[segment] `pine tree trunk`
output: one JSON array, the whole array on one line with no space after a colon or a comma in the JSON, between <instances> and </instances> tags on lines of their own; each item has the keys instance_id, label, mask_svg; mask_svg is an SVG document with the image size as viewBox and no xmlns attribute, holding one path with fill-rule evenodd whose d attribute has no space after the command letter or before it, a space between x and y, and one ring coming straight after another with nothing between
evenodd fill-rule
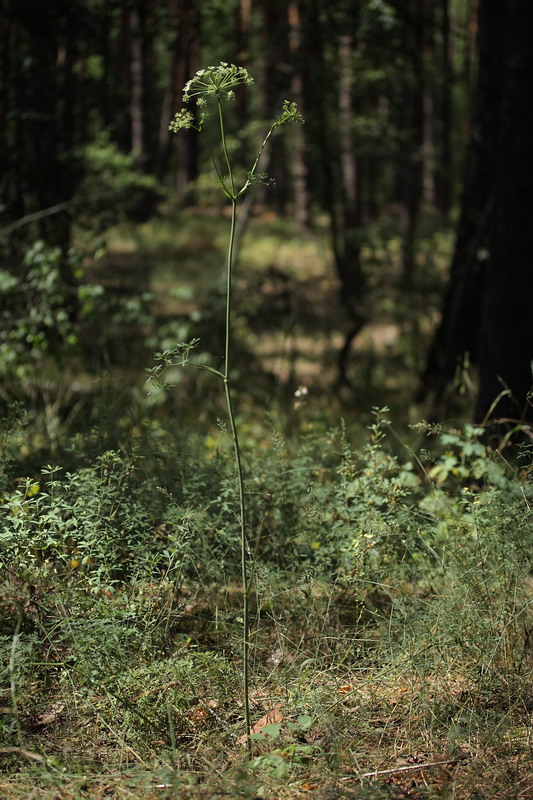
<instances>
[{"instance_id":1,"label":"pine tree trunk","mask_svg":"<svg viewBox=\"0 0 533 800\"><path fill-rule=\"evenodd\" d=\"M533 384L532 364L533 354L533 286L532 273L533 251L533 108L532 102L533 70L533 4L528 0L509 0L505 5L507 27L498 31L499 38L504 40L504 56L499 65L503 74L502 101L495 111L499 117L499 147L495 166L493 196L494 211L489 242L489 257L486 267L485 288L481 318L479 365L480 381L477 408L478 420L488 413L502 389L510 389L510 394L500 399L491 415L533 421L533 398L528 396Z\"/></svg>"},{"instance_id":2,"label":"pine tree trunk","mask_svg":"<svg viewBox=\"0 0 533 800\"><path fill-rule=\"evenodd\" d=\"M452 130L452 103L453 75L450 33L450 0L440 0L440 30L441 34L440 55L439 127L440 151L440 159L437 183L437 206L444 215L448 215L451 209L452 177L453 177L452 162L451 134Z\"/></svg>"},{"instance_id":3,"label":"pine tree trunk","mask_svg":"<svg viewBox=\"0 0 533 800\"><path fill-rule=\"evenodd\" d=\"M309 199L307 181L307 169L305 157L305 143L304 132L301 125L294 125L290 134L292 185L294 204L294 215L300 235L306 235L309 225ZM300 11L297 0L290 0L288 7L289 33L289 46L293 71L291 82L291 99L298 104L299 109L303 112L303 85L302 72L305 67L302 55Z\"/></svg>"},{"instance_id":4,"label":"pine tree trunk","mask_svg":"<svg viewBox=\"0 0 533 800\"><path fill-rule=\"evenodd\" d=\"M177 41L176 46L177 58L173 65L174 72L173 87L173 98L178 110L181 105L181 91L186 83L196 72L199 68L199 8L197 0L177 0L176 10L177 18ZM198 144L199 138L193 130L183 132L177 139L176 146L178 153L178 166L176 174L176 188L179 195L184 195L198 176L199 171L198 162Z\"/></svg>"},{"instance_id":5,"label":"pine tree trunk","mask_svg":"<svg viewBox=\"0 0 533 800\"><path fill-rule=\"evenodd\" d=\"M452 410L454 381L465 363L477 363L479 355L480 314L485 290L486 261L489 250L489 238L494 218L494 177L498 169L499 131L504 56L501 35L504 24L504 11L498 0L488 0L480 7L479 32L479 75L475 110L467 158L465 182L455 248L441 321L433 341L423 379L424 385L433 395L432 417L439 418Z\"/></svg>"}]
</instances>

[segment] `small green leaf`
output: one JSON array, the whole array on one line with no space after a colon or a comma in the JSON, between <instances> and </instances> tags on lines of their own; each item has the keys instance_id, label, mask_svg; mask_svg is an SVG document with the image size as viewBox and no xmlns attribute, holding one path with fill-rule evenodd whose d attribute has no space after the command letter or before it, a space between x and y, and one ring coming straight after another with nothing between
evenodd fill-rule
<instances>
[{"instance_id":1,"label":"small green leaf","mask_svg":"<svg viewBox=\"0 0 533 800\"><path fill-rule=\"evenodd\" d=\"M279 736L281 728L281 723L271 723L264 726L261 730L261 734L265 735L273 739Z\"/></svg>"}]
</instances>

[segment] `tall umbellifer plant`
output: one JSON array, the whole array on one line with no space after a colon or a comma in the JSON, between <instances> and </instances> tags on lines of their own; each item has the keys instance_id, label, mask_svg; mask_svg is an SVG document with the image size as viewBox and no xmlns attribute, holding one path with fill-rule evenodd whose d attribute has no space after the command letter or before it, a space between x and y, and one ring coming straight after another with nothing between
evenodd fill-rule
<instances>
[{"instance_id":1,"label":"tall umbellifer plant","mask_svg":"<svg viewBox=\"0 0 533 800\"><path fill-rule=\"evenodd\" d=\"M199 70L184 88L183 99L186 104L195 101L197 108L196 114L188 109L183 109L176 114L169 127L174 132L192 128L202 135L209 115L209 102L215 109L220 138L220 149L218 153L206 142L222 191L231 205L231 219L226 264L226 293L224 369L220 370L190 360L190 353L199 340L178 344L175 348L156 354L157 365L150 370L150 378L159 381L166 366L185 365L188 361L199 368L206 369L223 381L228 414L234 447L236 474L238 486L243 596L243 676L245 721L248 745L250 749L249 666L249 601L251 574L248 558L244 480L238 432L233 405L230 373L231 355L232 285L234 267L234 247L238 204L251 187L253 183L266 177L257 171L261 156L271 136L279 126L292 122L304 122L295 104L285 100L279 117L272 123L259 148L251 169L246 173L241 186L237 186L235 173L228 150L224 114L224 101L233 99L235 87L252 85L253 79L245 69L231 64L222 63L218 66L212 66Z\"/></svg>"}]
</instances>

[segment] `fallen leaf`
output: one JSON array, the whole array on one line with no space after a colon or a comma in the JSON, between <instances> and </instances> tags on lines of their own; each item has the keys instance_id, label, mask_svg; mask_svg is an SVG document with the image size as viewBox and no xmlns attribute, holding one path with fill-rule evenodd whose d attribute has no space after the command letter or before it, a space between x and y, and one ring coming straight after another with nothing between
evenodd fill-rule
<instances>
[{"instance_id":1,"label":"fallen leaf","mask_svg":"<svg viewBox=\"0 0 533 800\"><path fill-rule=\"evenodd\" d=\"M33 727L40 728L54 723L62 713L65 708L65 703L57 702L51 705L46 711L34 717L32 721Z\"/></svg>"},{"instance_id":2,"label":"fallen leaf","mask_svg":"<svg viewBox=\"0 0 533 800\"><path fill-rule=\"evenodd\" d=\"M253 734L260 734L265 727L272 724L280 724L283 720L283 716L280 711L281 707L281 702L265 714L253 727L250 733ZM236 741L237 744L247 744L247 736L246 734L239 737Z\"/></svg>"},{"instance_id":3,"label":"fallen leaf","mask_svg":"<svg viewBox=\"0 0 533 800\"><path fill-rule=\"evenodd\" d=\"M199 707L193 707L189 712L189 719L192 721L198 721L203 720L209 718L210 714L205 708Z\"/></svg>"}]
</instances>

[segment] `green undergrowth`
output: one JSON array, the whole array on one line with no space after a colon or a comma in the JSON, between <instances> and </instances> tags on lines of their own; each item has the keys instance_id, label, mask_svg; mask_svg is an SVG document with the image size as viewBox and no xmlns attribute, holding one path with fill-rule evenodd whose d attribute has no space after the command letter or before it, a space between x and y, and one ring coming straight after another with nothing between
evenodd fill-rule
<instances>
[{"instance_id":1,"label":"green undergrowth","mask_svg":"<svg viewBox=\"0 0 533 800\"><path fill-rule=\"evenodd\" d=\"M144 421L112 448L101 433L72 435L61 463L40 463L35 453L28 455L28 429L19 410L3 421L0 491L1 584L0 796L7 798L193 797L448 798L525 798L533 781L532 736L533 534L531 452L517 446L512 457L489 448L479 428L448 430L422 425L410 433L410 446L398 441L383 410L376 409L364 441L354 445L343 424L332 430L301 428L293 439L270 425L243 437L250 557L254 580L251 607L251 705L254 727L252 759L242 742L242 591L231 440L223 425L202 439L169 422Z\"/></svg>"}]
</instances>

